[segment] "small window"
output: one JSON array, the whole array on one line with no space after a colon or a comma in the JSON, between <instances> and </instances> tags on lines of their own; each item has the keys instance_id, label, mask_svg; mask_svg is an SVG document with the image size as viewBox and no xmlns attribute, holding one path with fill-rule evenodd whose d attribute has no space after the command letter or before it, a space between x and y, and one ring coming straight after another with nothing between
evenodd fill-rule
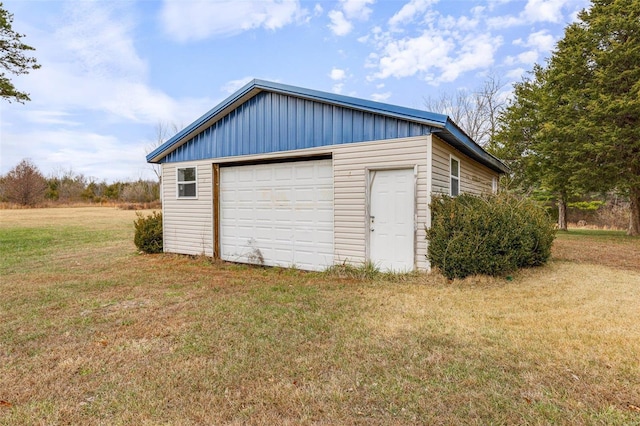
<instances>
[{"instance_id":1,"label":"small window","mask_svg":"<svg viewBox=\"0 0 640 426\"><path fill-rule=\"evenodd\" d=\"M196 167L189 167L187 168L178 168L177 170L178 180L177 178L178 190L178 198L195 198L197 194L196 171Z\"/></svg>"},{"instance_id":2,"label":"small window","mask_svg":"<svg viewBox=\"0 0 640 426\"><path fill-rule=\"evenodd\" d=\"M455 196L459 195L459 189L460 165L459 160L453 157L450 157L450 195Z\"/></svg>"},{"instance_id":3,"label":"small window","mask_svg":"<svg viewBox=\"0 0 640 426\"><path fill-rule=\"evenodd\" d=\"M494 176L492 179L492 190L493 194L497 194L498 192L498 178Z\"/></svg>"}]
</instances>

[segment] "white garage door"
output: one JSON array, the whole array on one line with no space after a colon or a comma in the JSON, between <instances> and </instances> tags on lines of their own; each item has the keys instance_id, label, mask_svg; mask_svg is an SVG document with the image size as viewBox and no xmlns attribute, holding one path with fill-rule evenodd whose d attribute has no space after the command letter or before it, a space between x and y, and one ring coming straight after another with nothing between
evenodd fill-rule
<instances>
[{"instance_id":1,"label":"white garage door","mask_svg":"<svg viewBox=\"0 0 640 426\"><path fill-rule=\"evenodd\" d=\"M221 258L228 261L261 264L272 266L295 267L308 270L321 270L333 264L333 176L331 159L306 161L225 167L220 167L220 240Z\"/></svg>"}]
</instances>

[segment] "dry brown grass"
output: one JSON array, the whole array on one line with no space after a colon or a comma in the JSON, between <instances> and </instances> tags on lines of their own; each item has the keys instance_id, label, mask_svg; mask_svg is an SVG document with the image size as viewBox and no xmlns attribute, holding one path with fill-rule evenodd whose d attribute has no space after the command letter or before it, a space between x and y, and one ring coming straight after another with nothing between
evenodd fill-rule
<instances>
[{"instance_id":1,"label":"dry brown grass","mask_svg":"<svg viewBox=\"0 0 640 426\"><path fill-rule=\"evenodd\" d=\"M638 238L627 237L624 231L610 231L579 229L573 229L568 232L560 232L553 246L553 254L554 258L583 264L590 263L632 270L640 271L640 242Z\"/></svg>"},{"instance_id":2,"label":"dry brown grass","mask_svg":"<svg viewBox=\"0 0 640 426\"><path fill-rule=\"evenodd\" d=\"M605 236L560 236L550 266L519 272L511 281L481 277L449 282L437 275L416 275L392 282L387 279L361 279L272 268L265 269L214 263L203 257L136 254L132 241L134 212L113 209L85 208L0 211L0 401L0 424L586 424L640 424L640 414L633 409L640 405L640 269L626 263L600 265L601 255L583 247L604 244L608 259L619 259L639 241Z\"/></svg>"}]
</instances>

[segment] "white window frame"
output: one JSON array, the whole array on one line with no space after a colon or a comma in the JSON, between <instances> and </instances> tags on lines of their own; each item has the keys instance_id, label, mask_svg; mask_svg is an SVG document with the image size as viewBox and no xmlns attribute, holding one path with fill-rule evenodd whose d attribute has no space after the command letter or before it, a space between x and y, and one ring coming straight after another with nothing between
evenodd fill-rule
<instances>
[{"instance_id":1,"label":"white window frame","mask_svg":"<svg viewBox=\"0 0 640 426\"><path fill-rule=\"evenodd\" d=\"M449 172L450 177L449 182L449 195L453 197L460 195L460 184L461 164L460 159L450 154L449 168ZM456 161L458 165L457 176L453 174L452 161ZM457 186L457 192L455 195L453 192L453 183L455 179Z\"/></svg>"},{"instance_id":2,"label":"white window frame","mask_svg":"<svg viewBox=\"0 0 640 426\"><path fill-rule=\"evenodd\" d=\"M198 173L197 166L188 166L184 167L176 167L176 195L177 199L198 199L198 188L197 179ZM194 188L195 195L191 196L183 195L180 194L180 186L185 184L194 184ZM194 169L194 180L184 181L180 181L180 170Z\"/></svg>"},{"instance_id":3,"label":"white window frame","mask_svg":"<svg viewBox=\"0 0 640 426\"><path fill-rule=\"evenodd\" d=\"M492 179L492 193L497 195L499 186L498 181L498 177L494 176Z\"/></svg>"}]
</instances>

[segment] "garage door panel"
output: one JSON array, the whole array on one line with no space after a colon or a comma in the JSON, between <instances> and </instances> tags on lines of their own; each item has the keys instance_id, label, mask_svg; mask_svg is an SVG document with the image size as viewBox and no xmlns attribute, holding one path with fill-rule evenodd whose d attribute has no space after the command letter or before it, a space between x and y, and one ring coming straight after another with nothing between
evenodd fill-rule
<instances>
[{"instance_id":1,"label":"garage door panel","mask_svg":"<svg viewBox=\"0 0 640 426\"><path fill-rule=\"evenodd\" d=\"M311 161L226 167L221 168L220 229L221 257L226 260L253 263L258 263L259 253L267 266L296 266L303 269L322 270L333 263L333 173L331 160L315 160Z\"/></svg>"},{"instance_id":2,"label":"garage door panel","mask_svg":"<svg viewBox=\"0 0 640 426\"><path fill-rule=\"evenodd\" d=\"M289 186L291 181L293 177L293 166L282 164L277 168L273 169L273 179L277 182L284 182L280 184L283 184Z\"/></svg>"},{"instance_id":3,"label":"garage door panel","mask_svg":"<svg viewBox=\"0 0 640 426\"><path fill-rule=\"evenodd\" d=\"M296 180L312 180L314 179L316 175L314 172L314 167L312 166L302 166L295 168L295 174Z\"/></svg>"},{"instance_id":4,"label":"garage door panel","mask_svg":"<svg viewBox=\"0 0 640 426\"><path fill-rule=\"evenodd\" d=\"M237 178L238 182L243 183L249 183L253 182L255 178L254 175L253 170L247 169L238 169L237 172Z\"/></svg>"},{"instance_id":5,"label":"garage door panel","mask_svg":"<svg viewBox=\"0 0 640 426\"><path fill-rule=\"evenodd\" d=\"M260 168L262 169L255 170L255 179L260 180L266 181L267 180L271 180L272 178L273 172L272 174L272 169L264 168Z\"/></svg>"}]
</instances>

